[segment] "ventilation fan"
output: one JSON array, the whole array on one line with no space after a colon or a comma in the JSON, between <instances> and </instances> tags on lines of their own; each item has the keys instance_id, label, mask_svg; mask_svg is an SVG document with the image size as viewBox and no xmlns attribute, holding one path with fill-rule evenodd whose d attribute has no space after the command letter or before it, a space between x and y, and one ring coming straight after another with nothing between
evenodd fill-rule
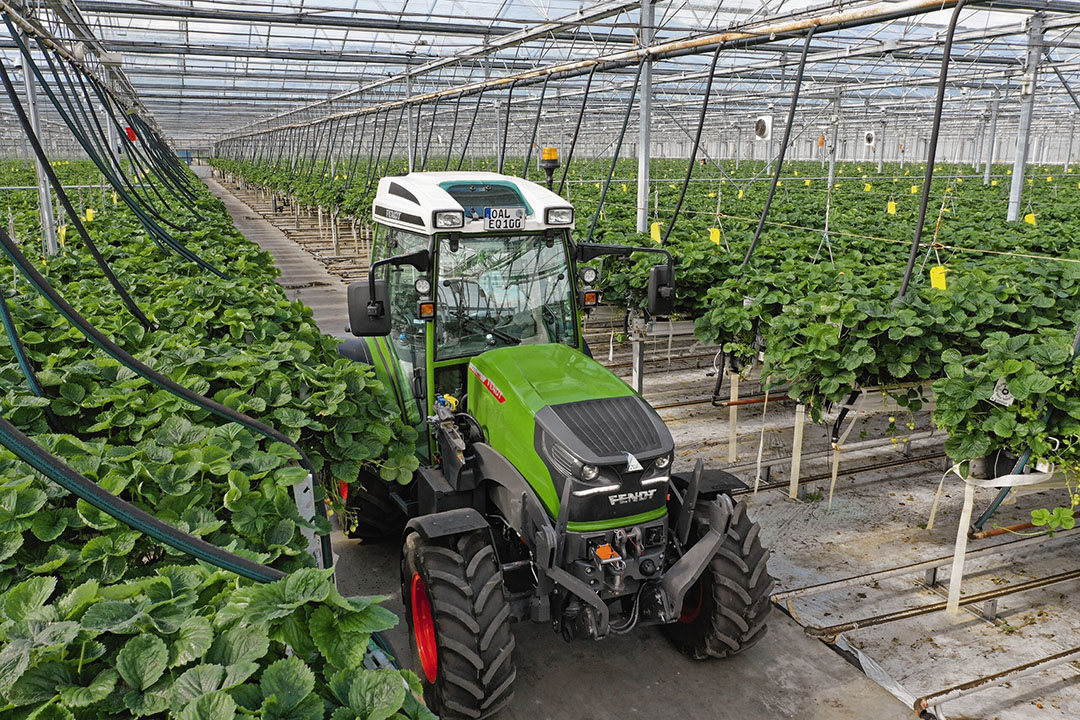
<instances>
[{"instance_id":1,"label":"ventilation fan","mask_svg":"<svg viewBox=\"0 0 1080 720\"><path fill-rule=\"evenodd\" d=\"M759 116L756 120L754 128L755 136L758 140L767 141L771 139L772 127L773 120L772 116L765 115L767 116Z\"/></svg>"},{"instance_id":2,"label":"ventilation fan","mask_svg":"<svg viewBox=\"0 0 1080 720\"><path fill-rule=\"evenodd\" d=\"M868 147L874 147L876 140L876 133L872 130L867 130L864 135L864 144Z\"/></svg>"}]
</instances>

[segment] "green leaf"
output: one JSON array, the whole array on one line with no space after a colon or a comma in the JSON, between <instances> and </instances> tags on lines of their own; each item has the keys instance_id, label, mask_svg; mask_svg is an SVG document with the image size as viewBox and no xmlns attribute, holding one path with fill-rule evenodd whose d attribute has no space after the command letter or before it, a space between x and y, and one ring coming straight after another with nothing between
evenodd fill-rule
<instances>
[{"instance_id":1,"label":"green leaf","mask_svg":"<svg viewBox=\"0 0 1080 720\"><path fill-rule=\"evenodd\" d=\"M231 696L222 691L216 691L197 698L186 705L176 716L176 720L233 720L236 715L237 705Z\"/></svg>"},{"instance_id":2,"label":"green leaf","mask_svg":"<svg viewBox=\"0 0 1080 720\"><path fill-rule=\"evenodd\" d=\"M357 715L366 720L386 720L394 715L401 708L406 696L406 687L400 675L392 670L374 670L358 669L351 672L356 673L349 688L348 705Z\"/></svg>"},{"instance_id":3,"label":"green leaf","mask_svg":"<svg viewBox=\"0 0 1080 720\"><path fill-rule=\"evenodd\" d=\"M86 707L105 699L114 690L118 677L117 672L110 668L106 668L97 674L88 687L73 685L62 685L57 688L63 703L71 707Z\"/></svg>"},{"instance_id":4,"label":"green leaf","mask_svg":"<svg viewBox=\"0 0 1080 720\"><path fill-rule=\"evenodd\" d=\"M167 666L168 654L165 644L158 636L146 634L140 634L130 639L116 656L116 667L124 681L134 690L143 691L155 683L163 674Z\"/></svg>"},{"instance_id":5,"label":"green leaf","mask_svg":"<svg viewBox=\"0 0 1080 720\"><path fill-rule=\"evenodd\" d=\"M6 593L4 603L5 614L12 620L21 621L32 611L43 606L52 594L56 586L57 581L56 577L35 577L18 584Z\"/></svg>"},{"instance_id":6,"label":"green leaf","mask_svg":"<svg viewBox=\"0 0 1080 720\"><path fill-rule=\"evenodd\" d=\"M203 664L194 666L183 673L175 682L170 689L170 696L173 706L182 706L194 699L215 691L221 689L221 682L224 675L224 668L219 665L209 665Z\"/></svg>"},{"instance_id":7,"label":"green leaf","mask_svg":"<svg viewBox=\"0 0 1080 720\"><path fill-rule=\"evenodd\" d=\"M225 666L245 661L261 659L267 652L269 648L269 637L265 626L250 626L236 625L218 636L214 641L205 658L207 662Z\"/></svg>"},{"instance_id":8,"label":"green leaf","mask_svg":"<svg viewBox=\"0 0 1080 720\"><path fill-rule=\"evenodd\" d=\"M177 639L173 643L170 649L169 668L180 666L202 658L210 648L214 637L213 629L209 620L201 616L192 616L182 622L178 631Z\"/></svg>"},{"instance_id":9,"label":"green leaf","mask_svg":"<svg viewBox=\"0 0 1080 720\"><path fill-rule=\"evenodd\" d=\"M296 707L306 696L314 690L315 679L314 674L303 661L295 657L281 659L272 664L263 671L260 686L264 697L269 698L274 695L280 703L284 710L289 711Z\"/></svg>"},{"instance_id":10,"label":"green leaf","mask_svg":"<svg viewBox=\"0 0 1080 720\"><path fill-rule=\"evenodd\" d=\"M85 629L118 633L127 632L134 624L140 613L133 607L127 603L115 601L104 601L92 605L83 616L82 622Z\"/></svg>"}]
</instances>

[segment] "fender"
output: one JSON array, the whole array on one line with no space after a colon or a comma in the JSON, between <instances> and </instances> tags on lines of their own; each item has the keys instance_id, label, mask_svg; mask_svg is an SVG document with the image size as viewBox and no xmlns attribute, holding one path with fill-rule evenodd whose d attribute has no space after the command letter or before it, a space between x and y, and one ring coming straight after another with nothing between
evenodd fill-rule
<instances>
[{"instance_id":1,"label":"fender","mask_svg":"<svg viewBox=\"0 0 1080 720\"><path fill-rule=\"evenodd\" d=\"M491 499L509 525L529 543L533 537L536 529L552 523L546 511L537 499L531 487L515 466L489 444L478 442L470 445L475 454L480 474L485 483L490 483Z\"/></svg>"},{"instance_id":2,"label":"fender","mask_svg":"<svg viewBox=\"0 0 1080 720\"><path fill-rule=\"evenodd\" d=\"M414 532L418 533L426 540L448 537L476 530L490 531L489 524L481 514L473 508L460 508L421 516L413 518L407 523L404 533L405 537Z\"/></svg>"}]
</instances>

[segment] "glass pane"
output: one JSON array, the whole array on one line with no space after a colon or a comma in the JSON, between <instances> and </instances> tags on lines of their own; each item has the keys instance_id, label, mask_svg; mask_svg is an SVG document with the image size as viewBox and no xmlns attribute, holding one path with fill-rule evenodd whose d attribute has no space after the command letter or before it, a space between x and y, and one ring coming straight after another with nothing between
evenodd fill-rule
<instances>
[{"instance_id":1,"label":"glass pane","mask_svg":"<svg viewBox=\"0 0 1080 720\"><path fill-rule=\"evenodd\" d=\"M556 342L576 346L571 283L564 242L560 237L549 247L543 234L461 237L457 251L451 252L449 239L440 239L438 277L437 346L439 358L473 355L495 347L511 345Z\"/></svg>"}]
</instances>

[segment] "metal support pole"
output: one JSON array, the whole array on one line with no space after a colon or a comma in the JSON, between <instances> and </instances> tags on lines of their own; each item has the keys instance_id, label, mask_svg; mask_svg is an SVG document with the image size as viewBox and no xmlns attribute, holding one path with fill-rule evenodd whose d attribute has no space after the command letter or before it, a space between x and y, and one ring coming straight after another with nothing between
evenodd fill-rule
<instances>
[{"instance_id":1,"label":"metal support pole","mask_svg":"<svg viewBox=\"0 0 1080 720\"><path fill-rule=\"evenodd\" d=\"M1063 164L1063 172L1066 173L1070 172L1071 158L1074 142L1075 124L1070 125L1067 148Z\"/></svg>"},{"instance_id":2,"label":"metal support pole","mask_svg":"<svg viewBox=\"0 0 1080 720\"><path fill-rule=\"evenodd\" d=\"M35 166L39 199L39 213L43 236L43 250L46 255L57 255L59 248L50 185L45 171L40 159L35 156ZM42 124L39 117L36 90L32 72L23 59L23 72L26 101L26 112L35 135L44 147L44 138L42 134Z\"/></svg>"},{"instance_id":3,"label":"metal support pole","mask_svg":"<svg viewBox=\"0 0 1080 720\"><path fill-rule=\"evenodd\" d=\"M740 166L741 152L742 147L741 142L742 130L741 126L737 128L736 150L735 155L735 169L738 170Z\"/></svg>"},{"instance_id":4,"label":"metal support pole","mask_svg":"<svg viewBox=\"0 0 1080 720\"><path fill-rule=\"evenodd\" d=\"M876 139L875 145L874 149L878 156L877 169L878 175L882 174L883 170L885 148L886 146L884 141L886 126L886 121L882 120L881 123L881 129Z\"/></svg>"},{"instance_id":5,"label":"metal support pole","mask_svg":"<svg viewBox=\"0 0 1080 720\"><path fill-rule=\"evenodd\" d=\"M1036 13L1030 17L1028 27L1028 46L1021 92L1021 110L1007 217L1008 222L1019 221L1027 158L1031 142L1031 124L1034 108L1037 73L1043 50L1044 14Z\"/></svg>"},{"instance_id":6,"label":"metal support pole","mask_svg":"<svg viewBox=\"0 0 1080 720\"><path fill-rule=\"evenodd\" d=\"M649 186L650 172L652 83L651 61L647 60L642 68L640 84L638 161L637 184L637 217L636 224L638 233L647 231L649 220ZM652 0L640 0L640 43L646 46L652 44L654 31L654 12Z\"/></svg>"},{"instance_id":7,"label":"metal support pole","mask_svg":"<svg viewBox=\"0 0 1080 720\"><path fill-rule=\"evenodd\" d=\"M989 126L986 142L985 164L983 180L985 185L990 185L992 167L995 157L995 153L997 145L996 134L999 107L1000 103L1000 95L998 91L994 91L990 113Z\"/></svg>"},{"instance_id":8,"label":"metal support pole","mask_svg":"<svg viewBox=\"0 0 1080 720\"><path fill-rule=\"evenodd\" d=\"M830 120L832 128L832 136L827 140L829 155L828 183L827 187L832 188L835 181L837 150L839 139L840 97L838 93L833 102L833 111Z\"/></svg>"},{"instance_id":9,"label":"metal support pole","mask_svg":"<svg viewBox=\"0 0 1080 720\"><path fill-rule=\"evenodd\" d=\"M407 165L409 173L414 171L414 159L415 145L414 132L413 109L410 104L407 108L407 145L408 161ZM412 74L406 76L407 93L407 97L412 97ZM390 154L394 152L394 148L390 148Z\"/></svg>"}]
</instances>

